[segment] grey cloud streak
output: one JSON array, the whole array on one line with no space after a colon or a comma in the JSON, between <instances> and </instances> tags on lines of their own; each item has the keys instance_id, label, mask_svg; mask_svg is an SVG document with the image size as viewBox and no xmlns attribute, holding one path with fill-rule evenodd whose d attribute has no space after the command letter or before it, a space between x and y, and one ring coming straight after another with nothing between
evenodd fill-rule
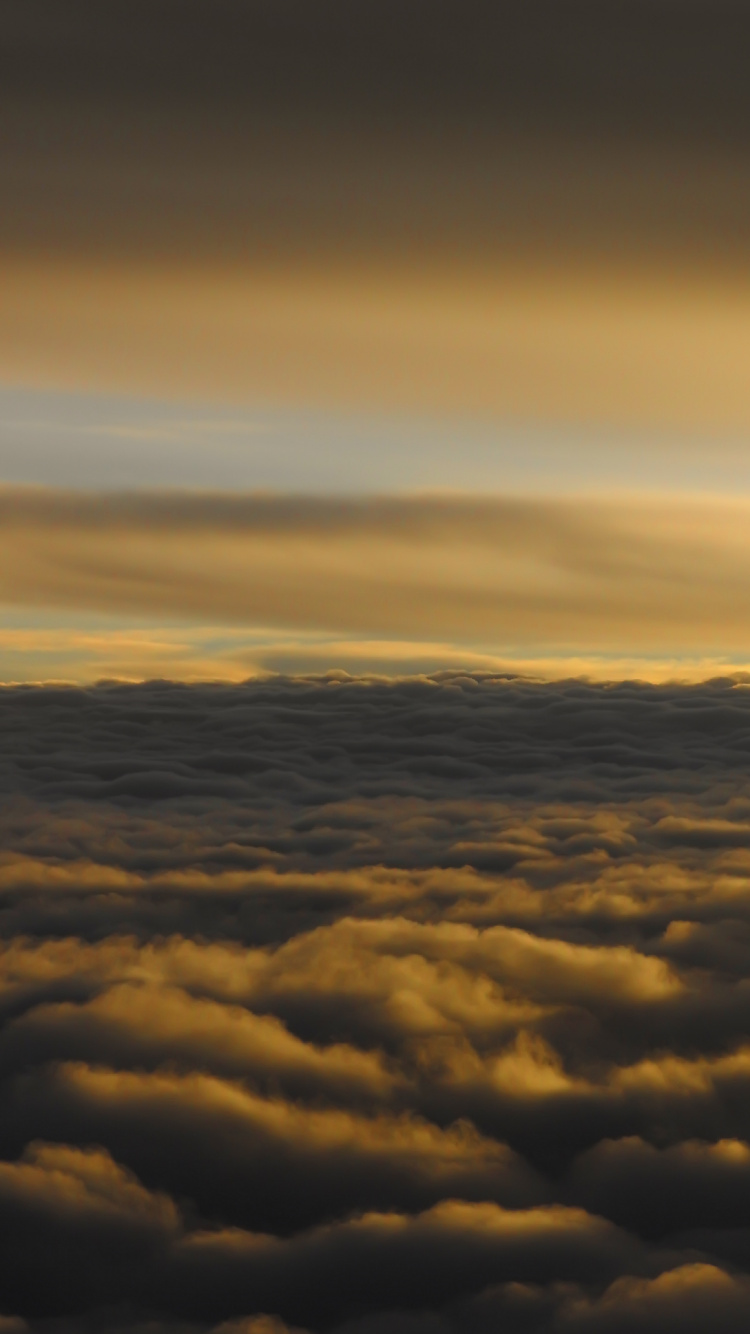
<instances>
[{"instance_id":1,"label":"grey cloud streak","mask_svg":"<svg viewBox=\"0 0 750 1334\"><path fill-rule=\"evenodd\" d=\"M0 1308L19 1330L282 1334L285 1328L353 1334L479 1334L498 1326L515 1334L745 1329L750 1306L746 1189L750 1176L750 786L750 687L739 677L690 686L602 685L455 674L390 682L343 676L266 680L234 686L9 687L0 692L2 857L0 863L0 1233L9 1262L0 1278Z\"/></svg>"}]
</instances>

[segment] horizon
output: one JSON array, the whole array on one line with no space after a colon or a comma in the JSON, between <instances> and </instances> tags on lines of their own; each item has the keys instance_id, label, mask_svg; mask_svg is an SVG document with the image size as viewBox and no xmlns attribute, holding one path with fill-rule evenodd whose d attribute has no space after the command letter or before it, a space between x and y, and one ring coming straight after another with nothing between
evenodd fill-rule
<instances>
[{"instance_id":1,"label":"horizon","mask_svg":"<svg viewBox=\"0 0 750 1334\"><path fill-rule=\"evenodd\" d=\"M2 0L0 25L0 1334L746 1334L750 1313L750 6L736 0Z\"/></svg>"}]
</instances>

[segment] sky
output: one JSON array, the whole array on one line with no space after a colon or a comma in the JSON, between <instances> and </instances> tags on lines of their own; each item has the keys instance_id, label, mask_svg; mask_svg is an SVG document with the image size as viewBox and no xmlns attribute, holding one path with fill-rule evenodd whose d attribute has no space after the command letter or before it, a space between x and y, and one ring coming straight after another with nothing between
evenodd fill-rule
<instances>
[{"instance_id":1,"label":"sky","mask_svg":"<svg viewBox=\"0 0 750 1334\"><path fill-rule=\"evenodd\" d=\"M0 220L0 476L7 506L16 508L16 488L57 491L112 493L189 492L310 497L482 497L492 501L578 500L586 531L621 504L614 527L630 531L642 565L655 557L649 539L632 533L633 507L643 503L646 530L664 504L663 553L669 571L687 559L674 502L708 502L697 529L722 528L720 501L733 532L749 490L746 350L750 333L748 110L744 55L750 32L744 4L698 0L535 0L531 3L303 0L192 0L97 4L90 0L8 0L0 20L3 204ZM154 606L154 589L116 599L69 550L55 522L39 519L50 559L70 572L59 589L11 591L0 612L0 665L4 679L91 681L102 675L148 678L159 655L145 646L177 635L167 674L219 678L278 660L278 644L315 633L325 669L356 659L389 671L394 660L545 662L553 675L581 663L597 676L625 663L645 677L748 664L745 640L732 614L700 644L688 633L633 632L628 573L613 572L622 621L597 633L597 597L565 627L541 610L506 622L501 595L482 628L471 614L425 620L414 636L377 613L379 594L363 569L357 600L374 610L354 627L324 606L303 619L304 569L294 606L237 609L228 582L210 607ZM734 588L723 554L701 538L691 556L728 605ZM253 646L266 634L266 655L212 663L204 645L240 635ZM561 544L554 574L563 607L582 598L575 583L576 553ZM109 653L84 647L91 617L113 616ZM153 546L155 584L173 583L174 540ZM667 571L659 617L672 624L673 581ZM115 645L135 627L144 651L122 655ZM435 597L453 596L437 563ZM330 559L325 539L316 537L314 563ZM398 546L381 551L386 567L401 560ZM19 657L19 613L29 631Z\"/></svg>"},{"instance_id":2,"label":"sky","mask_svg":"<svg viewBox=\"0 0 750 1334\"><path fill-rule=\"evenodd\" d=\"M4 0L0 6L0 1315L0 1334L742 1334L750 1327L750 121L750 11L744 0Z\"/></svg>"}]
</instances>

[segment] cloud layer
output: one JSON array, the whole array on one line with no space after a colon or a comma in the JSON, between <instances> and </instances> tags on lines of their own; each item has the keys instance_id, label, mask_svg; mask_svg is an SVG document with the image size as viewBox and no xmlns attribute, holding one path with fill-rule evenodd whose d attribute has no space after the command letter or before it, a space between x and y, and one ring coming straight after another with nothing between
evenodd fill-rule
<instances>
[{"instance_id":1,"label":"cloud layer","mask_svg":"<svg viewBox=\"0 0 750 1334\"><path fill-rule=\"evenodd\" d=\"M9 1261L0 1280L1 1329L283 1334L283 1330L467 1334L499 1327L518 1333L744 1330L750 1310L747 1192L750 1181L750 963L750 691L740 680L720 679L692 687L537 682L456 674L388 683L337 676L205 687L6 688L0 695L3 854L0 860L0 1235Z\"/></svg>"},{"instance_id":2,"label":"cloud layer","mask_svg":"<svg viewBox=\"0 0 750 1334\"><path fill-rule=\"evenodd\" d=\"M609 653L621 655L748 654L750 548L747 502L723 500L700 501L423 497L359 500L188 493L94 494L5 487L0 493L0 598L6 605L125 615L301 632L464 647L498 656L529 658L542 651L564 657Z\"/></svg>"}]
</instances>

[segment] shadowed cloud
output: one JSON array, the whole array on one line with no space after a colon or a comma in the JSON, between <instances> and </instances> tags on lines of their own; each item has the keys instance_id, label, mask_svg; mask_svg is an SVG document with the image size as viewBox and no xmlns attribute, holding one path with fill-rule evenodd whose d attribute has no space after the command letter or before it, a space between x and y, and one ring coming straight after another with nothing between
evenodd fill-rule
<instances>
[{"instance_id":1,"label":"shadowed cloud","mask_svg":"<svg viewBox=\"0 0 750 1334\"><path fill-rule=\"evenodd\" d=\"M9 1330L171 1331L180 1334L282 1334L286 1328L347 1334L474 1334L499 1325L515 1334L701 1330L741 1331L747 1319L750 1050L750 873L747 849L750 695L743 680L720 679L693 686L602 685L454 675L391 682L333 677L259 680L240 686L104 685L94 688L6 688L0 695L3 849L0 871L0 1230L12 1261L0 1283Z\"/></svg>"}]
</instances>

